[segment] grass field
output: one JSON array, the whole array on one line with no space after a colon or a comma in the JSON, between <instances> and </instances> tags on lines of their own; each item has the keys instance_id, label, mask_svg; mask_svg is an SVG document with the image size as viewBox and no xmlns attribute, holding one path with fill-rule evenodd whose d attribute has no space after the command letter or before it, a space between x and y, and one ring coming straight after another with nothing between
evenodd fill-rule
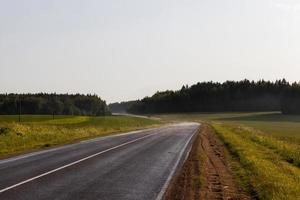
<instances>
[{"instance_id":1,"label":"grass field","mask_svg":"<svg viewBox=\"0 0 300 200\"><path fill-rule=\"evenodd\" d=\"M254 128L254 129L258 129L262 131L266 134L272 135L272 136L284 139L290 139L292 141L296 139L300 142L300 115L283 115L278 112L262 112L260 113L213 113L191 114L180 114L160 115L160 117L164 119L185 120L189 121L191 120L195 121L218 122L235 125L241 125Z\"/></svg>"},{"instance_id":2,"label":"grass field","mask_svg":"<svg viewBox=\"0 0 300 200\"><path fill-rule=\"evenodd\" d=\"M107 116L99 117L77 116L56 116L52 120L52 116L40 115L26 115L21 117L21 123L18 122L18 116L8 116L0 115L0 157L46 147L74 142L80 140L100 136L104 136L112 134L156 126L162 123L155 120L124 116Z\"/></svg>"},{"instance_id":3,"label":"grass field","mask_svg":"<svg viewBox=\"0 0 300 200\"><path fill-rule=\"evenodd\" d=\"M234 166L233 170L239 182L251 187L255 194L260 199L300 199L300 116L294 115L283 115L277 112L271 112L267 113L224 113L182 114L160 115L161 118L166 119L189 121L203 121L209 123L226 146L229 151L231 156L228 160Z\"/></svg>"}]
</instances>

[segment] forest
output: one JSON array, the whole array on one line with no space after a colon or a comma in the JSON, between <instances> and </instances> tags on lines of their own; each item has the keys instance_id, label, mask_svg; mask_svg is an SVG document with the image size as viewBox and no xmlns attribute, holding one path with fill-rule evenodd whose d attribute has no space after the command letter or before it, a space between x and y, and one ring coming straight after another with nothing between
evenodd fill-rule
<instances>
[{"instance_id":1,"label":"forest","mask_svg":"<svg viewBox=\"0 0 300 200\"><path fill-rule=\"evenodd\" d=\"M45 93L31 94L0 94L0 114L28 114L83 115L89 115L93 116L104 115L108 115L112 112L119 113L127 112L137 114L164 113L195 112L215 112L272 111L281 111L285 114L300 114L300 83L290 83L283 79L274 82L261 80L256 82L247 80L237 81L227 81L222 83L216 82L200 82L191 86L184 86L179 90L174 91L170 90L155 93L153 96L144 98L140 100L114 103L107 106L106 102L96 95L68 94L49 94Z\"/></svg>"},{"instance_id":2,"label":"forest","mask_svg":"<svg viewBox=\"0 0 300 200\"><path fill-rule=\"evenodd\" d=\"M138 101L124 101L122 102L118 102L112 103L108 105L110 109L111 112L114 113L126 113L129 108Z\"/></svg>"},{"instance_id":3,"label":"forest","mask_svg":"<svg viewBox=\"0 0 300 200\"><path fill-rule=\"evenodd\" d=\"M289 83L284 79L273 82L261 80L256 82L247 80L237 81L227 81L222 83L216 82L200 82L191 86L183 86L180 90L174 91L169 90L155 93L153 96L144 98L135 102L127 108L127 112L138 114L161 113L195 112L218 112L269 111L281 111L285 114L300 114L300 83Z\"/></svg>"},{"instance_id":4,"label":"forest","mask_svg":"<svg viewBox=\"0 0 300 200\"><path fill-rule=\"evenodd\" d=\"M36 94L0 94L0 114L8 115L23 114L27 114L64 115L89 115L94 116L105 115L109 115L110 113L108 106L107 107L106 102L96 95L69 94L53 94L40 93Z\"/></svg>"}]
</instances>

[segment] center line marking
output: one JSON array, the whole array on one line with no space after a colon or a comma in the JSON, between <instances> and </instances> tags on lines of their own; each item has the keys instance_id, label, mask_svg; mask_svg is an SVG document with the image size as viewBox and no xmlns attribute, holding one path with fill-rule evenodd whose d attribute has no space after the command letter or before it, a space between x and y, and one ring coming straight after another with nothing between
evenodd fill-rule
<instances>
[{"instance_id":1,"label":"center line marking","mask_svg":"<svg viewBox=\"0 0 300 200\"><path fill-rule=\"evenodd\" d=\"M121 144L110 148L97 153L91 155L81 159L68 164L52 170L36 176L18 183L0 190L0 193L2 193L11 189L15 188L19 186L27 183L40 178L58 171L74 165L89 159L102 154L110 151L127 145L138 141L151 136L159 134L161 132L157 132L159 133L156 133L144 136Z\"/></svg>"}]
</instances>

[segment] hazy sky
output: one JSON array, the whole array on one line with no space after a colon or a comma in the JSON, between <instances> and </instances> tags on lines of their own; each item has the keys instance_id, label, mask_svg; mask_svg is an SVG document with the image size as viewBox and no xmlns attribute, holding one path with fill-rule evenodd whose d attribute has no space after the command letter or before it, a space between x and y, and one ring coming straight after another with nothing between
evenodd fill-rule
<instances>
[{"instance_id":1,"label":"hazy sky","mask_svg":"<svg viewBox=\"0 0 300 200\"><path fill-rule=\"evenodd\" d=\"M173 89L178 89L184 84L192 84L200 81L211 80L218 81L248 79L258 80L262 78L272 80L285 77L288 81L298 81L300 77L300 0L295 0L0 0L0 93L7 92L25 92L96 93L109 102L141 98L147 95L151 95L158 90Z\"/></svg>"}]
</instances>

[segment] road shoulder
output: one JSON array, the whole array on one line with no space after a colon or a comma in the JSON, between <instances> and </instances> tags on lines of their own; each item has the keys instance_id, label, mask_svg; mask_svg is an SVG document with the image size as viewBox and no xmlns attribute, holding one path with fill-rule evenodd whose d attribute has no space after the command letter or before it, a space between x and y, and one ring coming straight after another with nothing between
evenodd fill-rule
<instances>
[{"instance_id":1,"label":"road shoulder","mask_svg":"<svg viewBox=\"0 0 300 200\"><path fill-rule=\"evenodd\" d=\"M252 198L249 195L239 187L235 177L234 176L227 161L227 151L223 143L219 140L211 127L207 124L203 124L193 144L192 150L182 168L174 178L164 197L165 200L183 200L205 199L209 200L216 199L243 199L247 200Z\"/></svg>"}]
</instances>

